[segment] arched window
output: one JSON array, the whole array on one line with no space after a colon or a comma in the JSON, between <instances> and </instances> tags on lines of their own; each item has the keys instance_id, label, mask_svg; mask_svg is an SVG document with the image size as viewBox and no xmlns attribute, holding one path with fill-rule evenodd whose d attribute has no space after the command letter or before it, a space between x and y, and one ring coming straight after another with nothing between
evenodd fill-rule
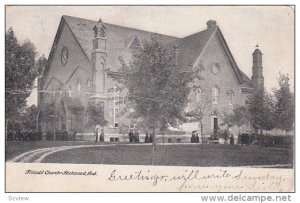
<instances>
[{"instance_id":1,"label":"arched window","mask_svg":"<svg viewBox=\"0 0 300 203\"><path fill-rule=\"evenodd\" d=\"M215 88L214 86L212 90L213 104L218 104L219 93L220 91L218 87L216 85Z\"/></svg>"},{"instance_id":2,"label":"arched window","mask_svg":"<svg viewBox=\"0 0 300 203\"><path fill-rule=\"evenodd\" d=\"M79 79L77 82L76 88L78 92L79 96L81 93L81 82Z\"/></svg>"},{"instance_id":3,"label":"arched window","mask_svg":"<svg viewBox=\"0 0 300 203\"><path fill-rule=\"evenodd\" d=\"M105 38L106 36L106 30L103 28L105 27L101 27L99 31L99 35L101 38Z\"/></svg>"},{"instance_id":4,"label":"arched window","mask_svg":"<svg viewBox=\"0 0 300 203\"><path fill-rule=\"evenodd\" d=\"M228 99L229 105L232 105L234 102L234 93L231 89L229 92L228 90L227 96L228 94Z\"/></svg>"},{"instance_id":5,"label":"arched window","mask_svg":"<svg viewBox=\"0 0 300 203\"><path fill-rule=\"evenodd\" d=\"M196 89L196 99L197 103L201 103L203 90L202 89L201 87L200 87Z\"/></svg>"}]
</instances>

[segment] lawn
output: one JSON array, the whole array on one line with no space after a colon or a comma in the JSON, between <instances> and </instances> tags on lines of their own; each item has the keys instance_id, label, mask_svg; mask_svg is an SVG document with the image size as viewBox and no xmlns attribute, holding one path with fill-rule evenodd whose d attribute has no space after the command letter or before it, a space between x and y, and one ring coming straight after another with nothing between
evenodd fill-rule
<instances>
[{"instance_id":1,"label":"lawn","mask_svg":"<svg viewBox=\"0 0 300 203\"><path fill-rule=\"evenodd\" d=\"M60 141L39 141L33 142L27 141L13 142L9 141L11 142L6 142L5 155L5 159L8 160L24 152L36 149L44 148L48 147L67 146L80 145L84 145L95 144L95 142L80 142ZM96 143L99 144L104 144L102 143Z\"/></svg>"},{"instance_id":2,"label":"lawn","mask_svg":"<svg viewBox=\"0 0 300 203\"><path fill-rule=\"evenodd\" d=\"M269 148L256 146L224 145L212 144L210 145L174 145L158 146L154 159L154 165L177 166L237 166L260 165L289 164L293 165L293 151L289 149ZM94 164L110 164L133 165L147 165L151 164L152 147L148 145L129 146L119 145L117 146L110 146L91 148L72 149L55 153L47 157L42 161L45 163L59 163Z\"/></svg>"}]
</instances>

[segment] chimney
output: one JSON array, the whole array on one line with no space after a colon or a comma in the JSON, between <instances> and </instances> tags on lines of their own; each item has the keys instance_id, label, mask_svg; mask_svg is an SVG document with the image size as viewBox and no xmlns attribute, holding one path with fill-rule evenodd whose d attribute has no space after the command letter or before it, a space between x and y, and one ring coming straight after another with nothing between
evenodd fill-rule
<instances>
[{"instance_id":1,"label":"chimney","mask_svg":"<svg viewBox=\"0 0 300 203\"><path fill-rule=\"evenodd\" d=\"M207 29L210 30L214 30L216 28L217 24L215 20L210 20L206 23L207 25Z\"/></svg>"},{"instance_id":2,"label":"chimney","mask_svg":"<svg viewBox=\"0 0 300 203\"><path fill-rule=\"evenodd\" d=\"M253 57L252 77L252 80L254 88L257 89L263 87L264 87L263 67L262 64L262 55L263 55L261 51L260 50L258 45L256 45L256 48L252 55Z\"/></svg>"}]
</instances>

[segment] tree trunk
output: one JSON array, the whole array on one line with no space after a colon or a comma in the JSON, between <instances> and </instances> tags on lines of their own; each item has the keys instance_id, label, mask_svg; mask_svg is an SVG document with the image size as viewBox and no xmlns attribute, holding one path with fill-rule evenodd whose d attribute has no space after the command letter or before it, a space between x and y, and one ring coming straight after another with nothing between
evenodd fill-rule
<instances>
[{"instance_id":1,"label":"tree trunk","mask_svg":"<svg viewBox=\"0 0 300 203\"><path fill-rule=\"evenodd\" d=\"M153 132L152 136L153 134L152 143L152 154L151 161L151 165L154 165L154 157L156 149L156 140L155 129L153 126L153 130L152 134Z\"/></svg>"},{"instance_id":2,"label":"tree trunk","mask_svg":"<svg viewBox=\"0 0 300 203\"><path fill-rule=\"evenodd\" d=\"M153 132L153 142L152 140L153 146L153 150L156 151L156 137L155 130L154 128L152 134Z\"/></svg>"},{"instance_id":3,"label":"tree trunk","mask_svg":"<svg viewBox=\"0 0 300 203\"><path fill-rule=\"evenodd\" d=\"M16 141L15 135L16 133L15 134L15 129L14 122L12 122L12 127L13 131L12 136L13 141Z\"/></svg>"},{"instance_id":4,"label":"tree trunk","mask_svg":"<svg viewBox=\"0 0 300 203\"><path fill-rule=\"evenodd\" d=\"M261 137L263 134L263 130L264 129L260 128L260 133Z\"/></svg>"},{"instance_id":5,"label":"tree trunk","mask_svg":"<svg viewBox=\"0 0 300 203\"><path fill-rule=\"evenodd\" d=\"M56 138L56 134L55 123L55 119L52 120L54 120L53 123L53 128L54 132L53 139L55 142Z\"/></svg>"},{"instance_id":6,"label":"tree trunk","mask_svg":"<svg viewBox=\"0 0 300 203\"><path fill-rule=\"evenodd\" d=\"M285 132L287 137L288 131L286 130Z\"/></svg>"},{"instance_id":7,"label":"tree trunk","mask_svg":"<svg viewBox=\"0 0 300 203\"><path fill-rule=\"evenodd\" d=\"M8 121L9 123L8 118L5 123L5 141L7 141L8 136L7 133L8 123Z\"/></svg>"},{"instance_id":8,"label":"tree trunk","mask_svg":"<svg viewBox=\"0 0 300 203\"><path fill-rule=\"evenodd\" d=\"M200 123L201 133L201 144L203 145L204 144L204 140L203 129L203 124L201 119Z\"/></svg>"}]
</instances>

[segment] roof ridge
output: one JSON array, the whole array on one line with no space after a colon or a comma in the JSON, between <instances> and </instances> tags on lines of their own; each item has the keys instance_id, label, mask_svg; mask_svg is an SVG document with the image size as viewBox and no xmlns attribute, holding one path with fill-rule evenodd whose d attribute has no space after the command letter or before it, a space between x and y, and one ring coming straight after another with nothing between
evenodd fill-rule
<instances>
[{"instance_id":1,"label":"roof ridge","mask_svg":"<svg viewBox=\"0 0 300 203\"><path fill-rule=\"evenodd\" d=\"M158 33L151 31L144 30L136 28L124 26L110 23L108 23L104 21L103 20L103 24L106 25L113 26L121 28L130 29L130 30L134 30L142 32L151 33L163 36L176 38L177 39L182 39L180 38L175 36L159 33ZM83 20L88 21L95 23L98 22L93 20L72 16L64 15L61 17L65 17L70 18Z\"/></svg>"}]
</instances>

